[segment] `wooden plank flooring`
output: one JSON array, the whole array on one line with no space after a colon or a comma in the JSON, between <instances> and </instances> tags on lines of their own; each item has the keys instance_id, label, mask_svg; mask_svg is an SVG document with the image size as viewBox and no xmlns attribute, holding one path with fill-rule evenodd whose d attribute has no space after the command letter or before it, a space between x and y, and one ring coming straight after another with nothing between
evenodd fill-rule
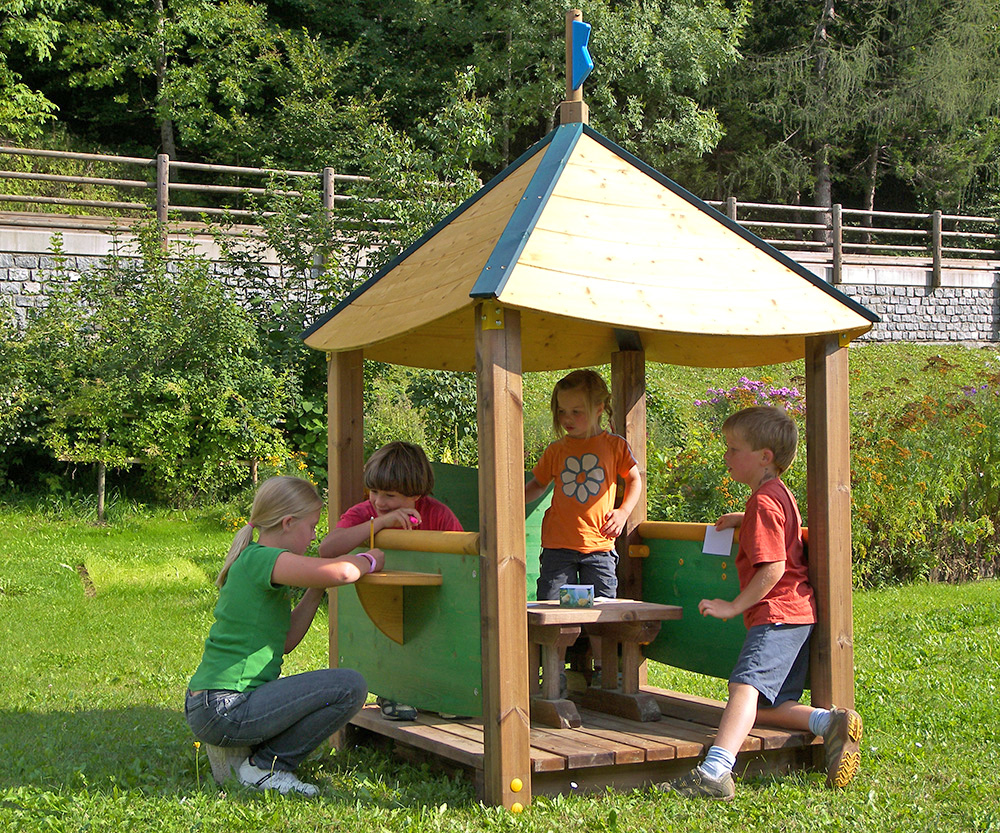
<instances>
[{"instance_id":1,"label":"wooden plank flooring","mask_svg":"<svg viewBox=\"0 0 1000 833\"><path fill-rule=\"evenodd\" d=\"M664 716L660 721L639 723L583 708L579 709L583 726L576 729L556 729L533 723L530 730L532 786L535 795L612 787L623 789L645 786L678 775L695 765L715 736L724 703L651 687L644 687L656 700ZM417 757L465 770L479 785L483 767L483 730L481 719L445 719L432 712L421 712L415 722L384 721L377 706L369 705L351 721L355 729L390 740L410 758ZM822 742L807 733L755 727L745 743L738 760L738 768L752 774L810 767L814 764L813 747Z\"/></svg>"}]
</instances>

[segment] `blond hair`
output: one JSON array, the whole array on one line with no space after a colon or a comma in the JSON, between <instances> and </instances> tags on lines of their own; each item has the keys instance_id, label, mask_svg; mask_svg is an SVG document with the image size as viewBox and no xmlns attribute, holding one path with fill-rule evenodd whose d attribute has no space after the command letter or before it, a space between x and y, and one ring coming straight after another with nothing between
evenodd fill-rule
<instances>
[{"instance_id":1,"label":"blond hair","mask_svg":"<svg viewBox=\"0 0 1000 833\"><path fill-rule=\"evenodd\" d=\"M585 369L580 369L571 372L559 380L554 387L550 402L554 431L556 435L561 437L564 431L558 416L559 409L558 394L562 392L577 390L583 391L592 412L603 405L603 412L607 415L610 427L612 420L612 405L610 392L603 378L593 370Z\"/></svg>"},{"instance_id":2,"label":"blond hair","mask_svg":"<svg viewBox=\"0 0 1000 833\"><path fill-rule=\"evenodd\" d=\"M274 476L264 481L256 491L249 521L237 532L223 566L215 582L220 589L224 584L229 570L241 553L252 541L254 528L264 532L279 528L286 517L301 518L322 508L323 502L314 485L308 481L300 478L285 476Z\"/></svg>"},{"instance_id":3,"label":"blond hair","mask_svg":"<svg viewBox=\"0 0 1000 833\"><path fill-rule=\"evenodd\" d=\"M382 446L370 456L364 467L363 474L363 482L366 489L371 490L397 492L406 497L420 497L430 494L434 485L434 473L426 454L419 445L402 441L395 441Z\"/></svg>"},{"instance_id":4,"label":"blond hair","mask_svg":"<svg viewBox=\"0 0 1000 833\"><path fill-rule=\"evenodd\" d=\"M798 439L798 429L793 419L781 408L765 406L757 406L740 410L728 417L721 428L724 433L736 433L751 446L751 450L770 449L774 456L774 462L779 474L787 470L792 464L796 455Z\"/></svg>"}]
</instances>

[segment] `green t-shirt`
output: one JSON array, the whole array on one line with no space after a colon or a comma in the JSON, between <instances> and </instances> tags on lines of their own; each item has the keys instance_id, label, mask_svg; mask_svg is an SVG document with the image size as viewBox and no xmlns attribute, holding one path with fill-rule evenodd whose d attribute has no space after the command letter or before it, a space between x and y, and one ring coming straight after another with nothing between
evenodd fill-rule
<instances>
[{"instance_id":1,"label":"green t-shirt","mask_svg":"<svg viewBox=\"0 0 1000 833\"><path fill-rule=\"evenodd\" d=\"M276 559L283 550L251 543L241 553L230 568L214 611L215 620L206 641L202 660L189 685L190 690L215 689L246 691L278 678L281 670L285 642L290 625L291 595L288 587L271 585L271 576Z\"/></svg>"}]
</instances>

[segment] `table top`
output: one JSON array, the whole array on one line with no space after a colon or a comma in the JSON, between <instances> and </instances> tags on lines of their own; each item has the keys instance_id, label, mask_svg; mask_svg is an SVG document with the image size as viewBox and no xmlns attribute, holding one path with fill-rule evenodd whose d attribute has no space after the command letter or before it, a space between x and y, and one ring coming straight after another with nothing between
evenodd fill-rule
<instances>
[{"instance_id":1,"label":"table top","mask_svg":"<svg viewBox=\"0 0 1000 833\"><path fill-rule=\"evenodd\" d=\"M531 602L527 604L528 623L534 625L561 624L584 624L600 622L656 621L681 619L682 607L675 605L668 605L625 599L595 599L593 607L561 607L558 600Z\"/></svg>"}]
</instances>

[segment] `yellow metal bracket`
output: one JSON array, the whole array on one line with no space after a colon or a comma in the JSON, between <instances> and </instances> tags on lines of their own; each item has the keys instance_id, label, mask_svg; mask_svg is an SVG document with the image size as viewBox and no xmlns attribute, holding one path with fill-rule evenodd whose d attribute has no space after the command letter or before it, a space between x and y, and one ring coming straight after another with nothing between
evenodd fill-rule
<instances>
[{"instance_id":1,"label":"yellow metal bracket","mask_svg":"<svg viewBox=\"0 0 1000 833\"><path fill-rule=\"evenodd\" d=\"M498 304L489 304L485 303L482 305L481 322L482 330L500 330L504 329L504 310L502 306Z\"/></svg>"}]
</instances>

